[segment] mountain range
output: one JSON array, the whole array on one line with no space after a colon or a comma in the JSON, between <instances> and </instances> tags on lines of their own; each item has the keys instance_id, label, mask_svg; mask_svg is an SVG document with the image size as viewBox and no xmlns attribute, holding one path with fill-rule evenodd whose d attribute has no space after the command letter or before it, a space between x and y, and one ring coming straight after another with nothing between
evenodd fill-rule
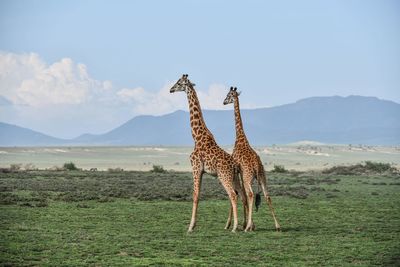
<instances>
[{"instance_id":1,"label":"mountain range","mask_svg":"<svg viewBox=\"0 0 400 267\"><path fill-rule=\"evenodd\" d=\"M303 99L293 103L274 107L242 110L242 118L246 134L250 142L255 145L278 144L284 144L307 140L317 141L324 143L347 144L394 145L400 145L400 104L391 101L383 100L374 97L354 96L343 97L337 96L330 97L315 97ZM193 145L189 122L189 113L185 111L177 111L172 113L160 116L137 116L111 131L99 135L85 134L73 139L67 140L53 137L21 127L0 122L0 146L41 146L64 145ZM203 114L207 125L220 145L230 145L234 143L235 137L234 110L204 110Z\"/></svg>"}]
</instances>

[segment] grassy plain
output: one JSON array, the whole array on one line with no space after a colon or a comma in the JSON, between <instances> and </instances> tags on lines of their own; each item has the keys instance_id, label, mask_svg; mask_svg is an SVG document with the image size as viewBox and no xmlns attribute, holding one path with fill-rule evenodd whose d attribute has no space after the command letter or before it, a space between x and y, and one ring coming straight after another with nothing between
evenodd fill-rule
<instances>
[{"instance_id":1,"label":"grassy plain","mask_svg":"<svg viewBox=\"0 0 400 267\"><path fill-rule=\"evenodd\" d=\"M282 232L276 233L265 202L255 216L256 231L249 233L242 232L232 233L223 229L226 219L229 205L222 188L215 178L204 177L197 226L194 233L188 235L186 231L190 219L192 182L190 173L180 172L157 173L132 171L116 172L60 171L25 171L13 173L0 173L0 266L180 266L228 266L369 266L373 265L400 266L400 176L396 174L378 174L342 175L314 172L268 173L275 208L282 227Z\"/></svg>"}]
</instances>

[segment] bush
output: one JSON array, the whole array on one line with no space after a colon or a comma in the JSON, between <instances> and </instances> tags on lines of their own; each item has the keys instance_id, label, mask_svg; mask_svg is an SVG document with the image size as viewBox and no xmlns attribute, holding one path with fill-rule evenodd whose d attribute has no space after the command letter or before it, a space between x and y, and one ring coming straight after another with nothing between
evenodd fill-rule
<instances>
[{"instance_id":1,"label":"bush","mask_svg":"<svg viewBox=\"0 0 400 267\"><path fill-rule=\"evenodd\" d=\"M67 162L69 163L64 163L63 168L66 170L72 171L74 170L78 170L78 169L74 163L72 162Z\"/></svg>"},{"instance_id":2,"label":"bush","mask_svg":"<svg viewBox=\"0 0 400 267\"><path fill-rule=\"evenodd\" d=\"M64 171L65 169L65 168L58 166L54 165L56 166L54 166L50 168L49 169L49 170L56 171Z\"/></svg>"},{"instance_id":3,"label":"bush","mask_svg":"<svg viewBox=\"0 0 400 267\"><path fill-rule=\"evenodd\" d=\"M274 165L274 170L273 168L272 172L277 173L286 173L289 171L282 165Z\"/></svg>"},{"instance_id":4,"label":"bush","mask_svg":"<svg viewBox=\"0 0 400 267\"><path fill-rule=\"evenodd\" d=\"M0 173L10 173L11 172L10 168L0 168Z\"/></svg>"},{"instance_id":5,"label":"bush","mask_svg":"<svg viewBox=\"0 0 400 267\"><path fill-rule=\"evenodd\" d=\"M119 167L116 168L108 168L107 171L110 172L122 172L125 170Z\"/></svg>"},{"instance_id":6,"label":"bush","mask_svg":"<svg viewBox=\"0 0 400 267\"><path fill-rule=\"evenodd\" d=\"M164 173L168 172L162 167L164 166L158 165L153 165L153 170L152 168L151 172L160 173Z\"/></svg>"},{"instance_id":7,"label":"bush","mask_svg":"<svg viewBox=\"0 0 400 267\"><path fill-rule=\"evenodd\" d=\"M368 170L375 172L380 173L388 171L394 171L395 169L388 163L382 163L378 162L366 161L365 164L365 168Z\"/></svg>"},{"instance_id":8,"label":"bush","mask_svg":"<svg viewBox=\"0 0 400 267\"><path fill-rule=\"evenodd\" d=\"M11 164L9 169L10 169L11 172L17 172L21 169L22 165L23 164Z\"/></svg>"},{"instance_id":9,"label":"bush","mask_svg":"<svg viewBox=\"0 0 400 267\"><path fill-rule=\"evenodd\" d=\"M30 171L37 170L37 169L34 164L30 163L29 163L25 165L24 168L26 171Z\"/></svg>"},{"instance_id":10,"label":"bush","mask_svg":"<svg viewBox=\"0 0 400 267\"><path fill-rule=\"evenodd\" d=\"M366 161L365 164L360 164L360 163L348 166L335 166L331 168L323 170L322 173L326 174L347 175L370 174L380 174L388 172L392 173L396 173L398 172L396 168L392 167L389 163L383 163L368 161Z\"/></svg>"}]
</instances>

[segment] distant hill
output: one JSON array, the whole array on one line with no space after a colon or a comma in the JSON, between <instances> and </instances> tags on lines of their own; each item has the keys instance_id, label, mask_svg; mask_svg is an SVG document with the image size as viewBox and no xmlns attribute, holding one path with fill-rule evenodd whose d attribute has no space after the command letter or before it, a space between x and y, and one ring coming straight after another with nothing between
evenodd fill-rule
<instances>
[{"instance_id":1,"label":"distant hill","mask_svg":"<svg viewBox=\"0 0 400 267\"><path fill-rule=\"evenodd\" d=\"M61 145L68 141L60 139L43 134L29 129L5 123L0 122L0 146L36 146L57 145Z\"/></svg>"},{"instance_id":2,"label":"distant hill","mask_svg":"<svg viewBox=\"0 0 400 267\"><path fill-rule=\"evenodd\" d=\"M176 111L176 112L160 116L138 116L132 119L120 126L102 135L83 135L73 140L74 142L79 143L104 144L107 145L177 145L192 144L192 138L190 133L189 116L187 112L181 111Z\"/></svg>"},{"instance_id":3,"label":"distant hill","mask_svg":"<svg viewBox=\"0 0 400 267\"><path fill-rule=\"evenodd\" d=\"M400 145L400 104L372 97L353 96L345 97L334 96L332 97L314 97L301 100L294 103L270 108L264 108L248 110L242 110L242 118L247 136L251 143L255 145L292 143L304 140L310 140L323 143L352 144ZM86 134L72 140L63 140L45 136L36 143L34 138L26 132L24 136L16 133L15 137L5 139L2 128L4 124L0 124L0 145L22 145L28 141L34 145L52 145L57 143L87 145L193 145L190 129L188 112L182 111L177 111L163 116L139 116L104 134L98 135ZM229 145L234 143L235 135L233 110L223 111L216 111L206 110L203 111L207 126L213 133L218 143L222 145Z\"/></svg>"}]
</instances>

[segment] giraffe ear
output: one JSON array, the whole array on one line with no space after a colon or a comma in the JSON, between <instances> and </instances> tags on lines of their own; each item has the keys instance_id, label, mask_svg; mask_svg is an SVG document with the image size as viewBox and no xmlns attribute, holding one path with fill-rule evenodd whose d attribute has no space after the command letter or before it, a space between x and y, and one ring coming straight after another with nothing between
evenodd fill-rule
<instances>
[{"instance_id":1,"label":"giraffe ear","mask_svg":"<svg viewBox=\"0 0 400 267\"><path fill-rule=\"evenodd\" d=\"M238 97L241 93L241 91L240 91L237 93Z\"/></svg>"}]
</instances>

